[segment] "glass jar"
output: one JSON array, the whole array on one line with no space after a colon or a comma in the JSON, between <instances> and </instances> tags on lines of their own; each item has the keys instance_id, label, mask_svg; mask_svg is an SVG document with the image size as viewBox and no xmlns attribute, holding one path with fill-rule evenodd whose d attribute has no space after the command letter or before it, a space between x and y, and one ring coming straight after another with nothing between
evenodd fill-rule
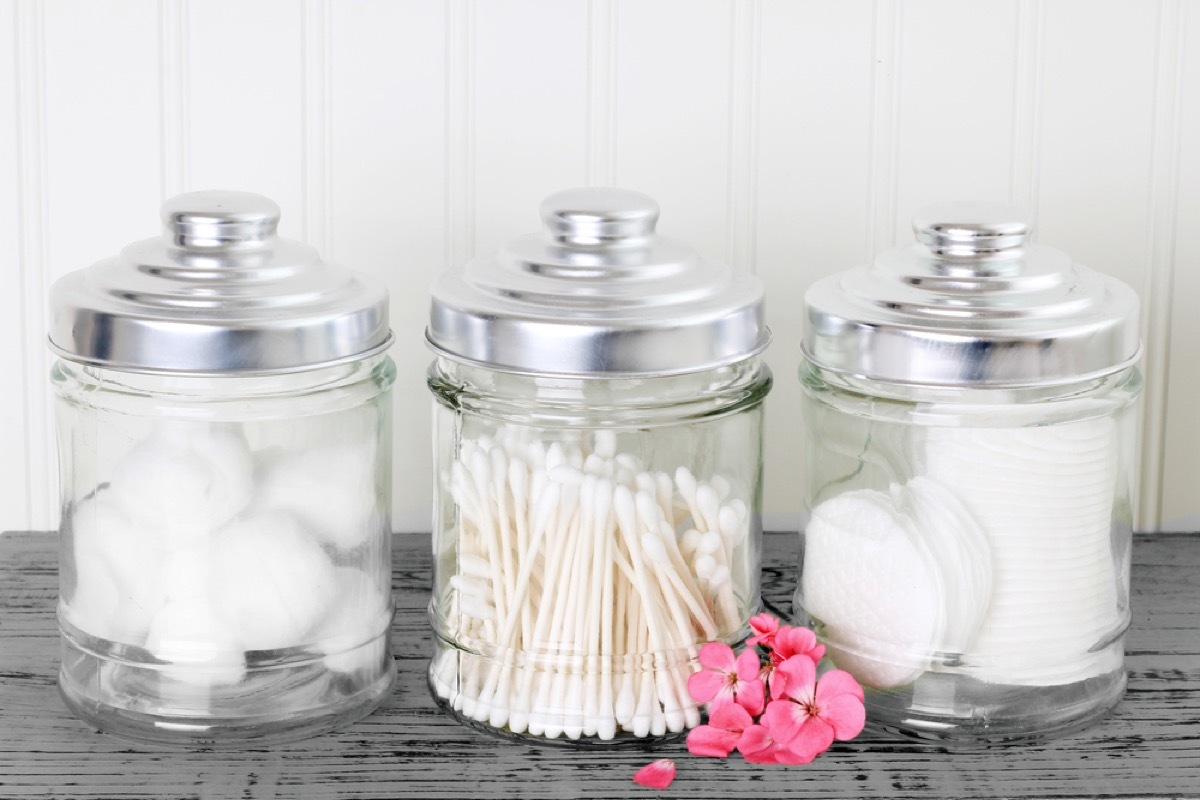
<instances>
[{"instance_id":1,"label":"glass jar","mask_svg":"<svg viewBox=\"0 0 1200 800\"><path fill-rule=\"evenodd\" d=\"M366 279L320 263L312 249L275 237L279 209L265 197L206 191L174 198L164 208L168 236L131 245L120 256L64 278L54 287L51 342L62 358L54 365L62 498L59 622L62 644L59 690L72 712L101 729L156 744L237 744L290 740L332 729L369 713L389 692L394 674L389 643L393 607L390 590L391 389L395 366L382 351L389 343L385 289Z\"/></svg>"},{"instance_id":2,"label":"glass jar","mask_svg":"<svg viewBox=\"0 0 1200 800\"><path fill-rule=\"evenodd\" d=\"M515 241L498 256L445 275L434 288L429 343L440 354L428 371L434 406L437 485L434 526L434 588L429 612L437 638L428 676L433 699L460 722L495 733L545 741L612 743L681 734L702 719L686 688L700 646L707 641L737 642L760 605L762 403L771 385L770 371L755 357L767 343L758 282L702 260L672 241L652 236L658 207L644 195L612 189L559 192L542 205L548 233Z\"/></svg>"},{"instance_id":3,"label":"glass jar","mask_svg":"<svg viewBox=\"0 0 1200 800\"><path fill-rule=\"evenodd\" d=\"M1129 622L1129 565L1138 373L1137 301L1129 287L1070 262L1061 252L1024 242L1030 225L1007 207L960 204L929 209L915 218L918 246L884 254L870 267L823 279L806 296L805 362L802 366L811 517L804 532L801 578L795 597L796 611L817 631L833 664L854 674L865 687L869 723L898 734L965 744L1037 740L1081 728L1103 717L1121 698L1126 684L1122 647Z\"/></svg>"}]
</instances>

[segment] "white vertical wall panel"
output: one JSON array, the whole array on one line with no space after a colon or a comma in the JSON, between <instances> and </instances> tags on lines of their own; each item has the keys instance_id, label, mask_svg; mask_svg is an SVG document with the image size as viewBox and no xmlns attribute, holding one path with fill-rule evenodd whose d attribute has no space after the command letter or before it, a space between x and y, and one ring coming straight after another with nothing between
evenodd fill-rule
<instances>
[{"instance_id":1,"label":"white vertical wall panel","mask_svg":"<svg viewBox=\"0 0 1200 800\"><path fill-rule=\"evenodd\" d=\"M766 356L776 380L766 404L769 429L765 444L766 469L764 495L768 526L793 524L804 494L805 456L798 421L800 394L798 378L803 292L815 279L863 261L866 256L872 127L873 32L876 8L872 0L820 4L769 0L762 7L761 80L759 130L756 269L766 288L768 319L774 338Z\"/></svg>"},{"instance_id":2,"label":"white vertical wall panel","mask_svg":"<svg viewBox=\"0 0 1200 800\"><path fill-rule=\"evenodd\" d=\"M647 193L657 200L663 212L658 228L660 233L686 240L706 256L724 260L728 256L731 80L731 65L734 4L725 0L624 0L617 10L616 144L615 173L617 184Z\"/></svg>"},{"instance_id":3,"label":"white vertical wall panel","mask_svg":"<svg viewBox=\"0 0 1200 800\"><path fill-rule=\"evenodd\" d=\"M902 48L898 56L898 94L899 116L895 138L896 182L895 244L904 245L912 243L911 216L921 208L932 203L958 200L1009 201L1012 169L1013 120L1016 103L1014 92L1018 41L1017 2L964 3L959 0L926 0L904 5L900 21Z\"/></svg>"},{"instance_id":4,"label":"white vertical wall panel","mask_svg":"<svg viewBox=\"0 0 1200 800\"><path fill-rule=\"evenodd\" d=\"M1148 261L1148 248L1157 35L1155 6L1130 0L1068 0L1044 4L1044 58L1041 79L1037 239L1067 251L1075 260L1123 280L1140 293L1145 303L1152 275ZM1159 493L1161 461L1143 458L1140 468L1139 507L1152 515L1140 514L1135 524L1150 528ZM1153 407L1166 377L1146 360L1146 407ZM1143 438L1158 439L1152 425L1143 426ZM1151 353L1164 344L1152 337L1145 342ZM1142 332L1153 332L1145 318Z\"/></svg>"},{"instance_id":5,"label":"white vertical wall panel","mask_svg":"<svg viewBox=\"0 0 1200 800\"><path fill-rule=\"evenodd\" d=\"M332 257L346 266L378 276L387 282L390 292L391 321L397 342L390 353L397 365L398 378L394 389L394 526L399 530L428 530L432 492L429 394L423 377L431 355L421 344L428 305L426 289L432 275L443 267L445 255L445 5L439 0L410 0L387 4L362 0L333 3L331 26L331 169L330 205Z\"/></svg>"},{"instance_id":6,"label":"white vertical wall panel","mask_svg":"<svg viewBox=\"0 0 1200 800\"><path fill-rule=\"evenodd\" d=\"M33 503L34 523L57 524L56 478L48 370L52 360L44 344L46 325L46 292L55 278L110 256L131 240L156 235L158 196L160 186L157 27L156 5L148 0L129 2L75 0L41 5L44 26L42 120L42 273L27 272L27 286L36 290L26 296L27 356L32 367L27 388L31 407L29 477L33 490L42 495Z\"/></svg>"},{"instance_id":7,"label":"white vertical wall panel","mask_svg":"<svg viewBox=\"0 0 1200 800\"><path fill-rule=\"evenodd\" d=\"M8 376L26 377L26 330L23 299L22 244L22 191L18 134L18 45L17 8L15 3L0 4L0 49L11 56L0 60L0 120L14 122L0 126L0 274L5 280L0 294L0 366ZM0 441L5 443L0 456L0 528L32 524L30 487L25 463L31 449L26 434L25 414L27 405L25 392L15 388L0 390Z\"/></svg>"},{"instance_id":8,"label":"white vertical wall panel","mask_svg":"<svg viewBox=\"0 0 1200 800\"><path fill-rule=\"evenodd\" d=\"M304 239L306 214L304 190L305 77L305 4L286 0L207 0L187 3L188 145L189 189L236 189L263 193L277 202L282 208L281 235Z\"/></svg>"},{"instance_id":9,"label":"white vertical wall panel","mask_svg":"<svg viewBox=\"0 0 1200 800\"><path fill-rule=\"evenodd\" d=\"M1165 530L1200 531L1200 351L1200 254L1200 70L1200 10L1195 3L1180 3L1180 68L1176 76L1177 126L1170 146L1176 149L1172 228L1162 233L1170 238L1162 244L1170 247L1169 262L1173 264L1173 282L1167 299L1171 304L1167 392L1164 423L1167 432L1164 450L1162 525Z\"/></svg>"},{"instance_id":10,"label":"white vertical wall panel","mask_svg":"<svg viewBox=\"0 0 1200 800\"><path fill-rule=\"evenodd\" d=\"M476 254L488 254L515 235L539 229L538 206L545 196L558 190L587 183L588 79L588 6L585 0L567 0L549 5L537 0L514 0L504 3L476 3L474 23L473 86L474 242Z\"/></svg>"}]
</instances>

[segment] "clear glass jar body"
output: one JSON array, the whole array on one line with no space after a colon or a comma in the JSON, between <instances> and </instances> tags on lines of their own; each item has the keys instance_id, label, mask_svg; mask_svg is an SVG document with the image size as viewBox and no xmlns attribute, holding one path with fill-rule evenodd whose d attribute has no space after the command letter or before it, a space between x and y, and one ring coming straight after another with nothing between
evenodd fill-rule
<instances>
[{"instance_id":1,"label":"clear glass jar body","mask_svg":"<svg viewBox=\"0 0 1200 800\"><path fill-rule=\"evenodd\" d=\"M393 605L390 588L391 387L395 372L390 358L378 356L349 364L275 376L181 377L124 372L59 361L54 368L62 495L59 622L62 639L60 692L75 714L104 730L158 744L232 745L292 740L338 727L371 712L389 691L395 675L389 645Z\"/></svg>"},{"instance_id":2,"label":"clear glass jar body","mask_svg":"<svg viewBox=\"0 0 1200 800\"><path fill-rule=\"evenodd\" d=\"M762 402L771 385L770 371L756 359L688 375L651 378L571 378L516 375L466 365L442 358L431 366L437 487L433 530L435 563L430 615L437 639L428 677L433 698L459 721L495 733L538 740L610 744L679 734L700 722L700 712L685 688L700 645L708 641L738 641L760 605Z\"/></svg>"},{"instance_id":3,"label":"clear glass jar body","mask_svg":"<svg viewBox=\"0 0 1200 800\"><path fill-rule=\"evenodd\" d=\"M1036 740L1079 729L1102 717L1124 693L1123 642L1129 622L1129 568L1136 411L1142 381L1136 369L1064 386L1007 390L901 386L838 375L805 363L801 368L807 436L809 522L802 536L801 580L795 595L796 614L816 629L834 665L852 672L865 687L869 724L897 734L964 744Z\"/></svg>"}]
</instances>

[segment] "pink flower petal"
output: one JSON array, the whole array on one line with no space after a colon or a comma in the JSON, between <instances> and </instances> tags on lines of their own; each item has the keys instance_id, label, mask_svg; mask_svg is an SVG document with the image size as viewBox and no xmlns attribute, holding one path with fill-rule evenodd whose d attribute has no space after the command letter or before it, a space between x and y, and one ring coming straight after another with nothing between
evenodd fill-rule
<instances>
[{"instance_id":1,"label":"pink flower petal","mask_svg":"<svg viewBox=\"0 0 1200 800\"><path fill-rule=\"evenodd\" d=\"M816 665L823 656L825 651L824 646L817 643L816 635L809 629L801 627L790 628L785 631L781 631L776 637L775 650L784 659L798 655L808 656Z\"/></svg>"},{"instance_id":2,"label":"pink flower petal","mask_svg":"<svg viewBox=\"0 0 1200 800\"><path fill-rule=\"evenodd\" d=\"M776 763L775 755L777 747L766 726L756 724L746 729L739 740L737 748L746 760L752 763L765 764Z\"/></svg>"},{"instance_id":3,"label":"pink flower petal","mask_svg":"<svg viewBox=\"0 0 1200 800\"><path fill-rule=\"evenodd\" d=\"M808 763L829 748L834 739L834 729L819 717L809 717L806 722L798 731L795 736L789 739L780 739L777 735L776 739L801 761L794 763Z\"/></svg>"},{"instance_id":4,"label":"pink flower petal","mask_svg":"<svg viewBox=\"0 0 1200 800\"><path fill-rule=\"evenodd\" d=\"M728 645L718 642L708 642L701 647L698 656L700 664L713 670L717 670L724 673L734 673L736 669L736 660L733 650Z\"/></svg>"},{"instance_id":5,"label":"pink flower petal","mask_svg":"<svg viewBox=\"0 0 1200 800\"><path fill-rule=\"evenodd\" d=\"M751 752L742 754L744 759L748 762L756 764L773 764L780 763L777 759L779 749L777 745L773 743L771 745L761 750Z\"/></svg>"},{"instance_id":6,"label":"pink flower petal","mask_svg":"<svg viewBox=\"0 0 1200 800\"><path fill-rule=\"evenodd\" d=\"M779 626L779 620L767 613L761 613L749 619L749 625L755 635L747 639L747 644L753 646L761 643L770 648Z\"/></svg>"},{"instance_id":7,"label":"pink flower petal","mask_svg":"<svg viewBox=\"0 0 1200 800\"><path fill-rule=\"evenodd\" d=\"M751 681L757 679L761 666L761 661L757 653L747 647L736 659L736 673L740 681Z\"/></svg>"},{"instance_id":8,"label":"pink flower petal","mask_svg":"<svg viewBox=\"0 0 1200 800\"><path fill-rule=\"evenodd\" d=\"M666 789L676 777L677 770L674 761L670 759L659 759L643 767L636 772L633 777L634 782L642 786L655 789Z\"/></svg>"},{"instance_id":9,"label":"pink flower petal","mask_svg":"<svg viewBox=\"0 0 1200 800\"><path fill-rule=\"evenodd\" d=\"M741 732L752 725L753 721L749 712L740 703L726 702L710 706L709 725L726 731Z\"/></svg>"},{"instance_id":10,"label":"pink flower petal","mask_svg":"<svg viewBox=\"0 0 1200 800\"><path fill-rule=\"evenodd\" d=\"M862 701L864 697L863 689L856 679L849 673L844 671L835 669L829 671L822 675L818 683L815 696L819 705L824 700L839 695L850 695Z\"/></svg>"},{"instance_id":11,"label":"pink flower petal","mask_svg":"<svg viewBox=\"0 0 1200 800\"><path fill-rule=\"evenodd\" d=\"M709 669L702 669L688 677L687 685L689 693L694 701L698 703L706 703L711 701L724 689L729 685L725 674Z\"/></svg>"},{"instance_id":12,"label":"pink flower petal","mask_svg":"<svg viewBox=\"0 0 1200 800\"><path fill-rule=\"evenodd\" d=\"M777 743L775 747L775 763L789 765L798 765L811 763L819 754L799 754Z\"/></svg>"},{"instance_id":13,"label":"pink flower petal","mask_svg":"<svg viewBox=\"0 0 1200 800\"><path fill-rule=\"evenodd\" d=\"M762 712L764 707L766 689L762 681L757 679L745 682L738 687L736 702L750 714L756 716Z\"/></svg>"},{"instance_id":14,"label":"pink flower petal","mask_svg":"<svg viewBox=\"0 0 1200 800\"><path fill-rule=\"evenodd\" d=\"M709 757L726 758L735 747L741 735L740 731L733 731L725 730L708 725L700 725L690 730L687 736L687 749L693 755Z\"/></svg>"},{"instance_id":15,"label":"pink flower petal","mask_svg":"<svg viewBox=\"0 0 1200 800\"><path fill-rule=\"evenodd\" d=\"M775 680L779 680L781 675L785 684L782 690L787 696L797 700L808 701L814 696L816 677L816 667L810 658L801 655L790 657L778 666L775 671Z\"/></svg>"},{"instance_id":16,"label":"pink flower petal","mask_svg":"<svg viewBox=\"0 0 1200 800\"><path fill-rule=\"evenodd\" d=\"M772 737L777 742L788 744L797 736L801 728L808 719L808 715L801 706L787 699L774 700L767 704L766 708L760 720L768 729Z\"/></svg>"},{"instance_id":17,"label":"pink flower petal","mask_svg":"<svg viewBox=\"0 0 1200 800\"><path fill-rule=\"evenodd\" d=\"M852 739L862 732L865 724L865 708L862 700L849 694L840 694L819 703L820 713L820 718L830 725L836 739L844 741ZM820 692L820 684L818 684L818 696Z\"/></svg>"}]
</instances>

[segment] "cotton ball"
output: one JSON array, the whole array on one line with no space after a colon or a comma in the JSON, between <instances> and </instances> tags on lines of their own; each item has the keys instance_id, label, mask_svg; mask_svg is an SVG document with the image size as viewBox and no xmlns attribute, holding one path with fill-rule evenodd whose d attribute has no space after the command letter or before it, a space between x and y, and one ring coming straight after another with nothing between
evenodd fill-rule
<instances>
[{"instance_id":1,"label":"cotton ball","mask_svg":"<svg viewBox=\"0 0 1200 800\"><path fill-rule=\"evenodd\" d=\"M386 516L380 512L375 477L378 445L373 437L362 441L299 451L273 452L262 459L256 508L266 511L286 511L301 517L321 540L343 549L351 549L366 541L386 525Z\"/></svg>"},{"instance_id":2,"label":"cotton ball","mask_svg":"<svg viewBox=\"0 0 1200 800\"><path fill-rule=\"evenodd\" d=\"M112 474L109 491L132 520L160 531L166 539L178 542L195 541L229 521L249 504L253 489L253 462L244 438L233 426L199 423L161 425L152 436L132 450Z\"/></svg>"},{"instance_id":3,"label":"cotton ball","mask_svg":"<svg viewBox=\"0 0 1200 800\"><path fill-rule=\"evenodd\" d=\"M201 543L196 545L180 548L168 554L163 563L162 577L165 593L169 601L185 599L208 599L218 589L214 585L212 548L210 543Z\"/></svg>"},{"instance_id":4,"label":"cotton ball","mask_svg":"<svg viewBox=\"0 0 1200 800\"><path fill-rule=\"evenodd\" d=\"M165 675L183 683L202 688L223 684L232 684L242 679L246 671L243 649L235 634L217 612L213 604L203 598L189 598L170 602L155 616L146 645L155 657L169 664L164 670Z\"/></svg>"},{"instance_id":5,"label":"cotton ball","mask_svg":"<svg viewBox=\"0 0 1200 800\"><path fill-rule=\"evenodd\" d=\"M279 512L252 516L234 523L218 534L212 549L212 581L214 601L222 620L235 631L248 650L280 649L302 644L337 597L333 566L323 550L294 517Z\"/></svg>"},{"instance_id":6,"label":"cotton ball","mask_svg":"<svg viewBox=\"0 0 1200 800\"><path fill-rule=\"evenodd\" d=\"M369 671L377 667L385 657L387 641L386 631L390 625L393 611L390 592L384 591L372 577L361 570L349 567L337 567L334 571L337 603L314 637L317 649L325 655L324 664L334 672L349 673L361 670Z\"/></svg>"},{"instance_id":7,"label":"cotton ball","mask_svg":"<svg viewBox=\"0 0 1200 800\"><path fill-rule=\"evenodd\" d=\"M78 504L72 510L71 525L76 570L79 582L95 604L102 584L110 581L117 600L116 607L105 611L110 616L104 627L107 638L140 645L145 639L152 620L165 601L162 571L163 552L156 532L131 520L109 496L109 492L102 492Z\"/></svg>"},{"instance_id":8,"label":"cotton ball","mask_svg":"<svg viewBox=\"0 0 1200 800\"><path fill-rule=\"evenodd\" d=\"M111 640L115 639L115 625L119 617L120 598L116 583L105 560L77 556L74 587L66 598L63 610L67 620L83 632L92 636Z\"/></svg>"}]
</instances>

